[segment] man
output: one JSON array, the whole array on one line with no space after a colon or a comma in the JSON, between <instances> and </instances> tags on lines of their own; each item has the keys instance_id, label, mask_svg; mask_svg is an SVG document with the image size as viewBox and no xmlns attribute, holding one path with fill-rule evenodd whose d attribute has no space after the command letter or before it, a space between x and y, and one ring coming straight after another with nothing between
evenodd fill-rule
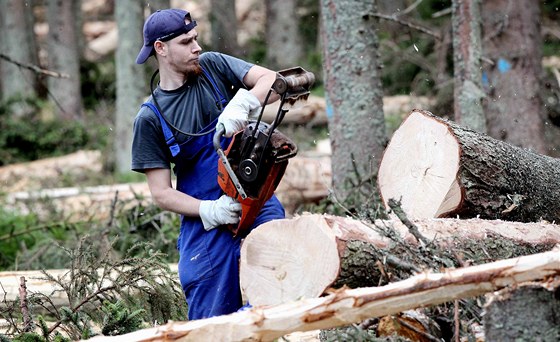
<instances>
[{"instance_id":1,"label":"man","mask_svg":"<svg viewBox=\"0 0 560 342\"><path fill-rule=\"evenodd\" d=\"M151 55L155 56L161 80L149 99L140 109L134 123L132 154L132 169L146 174L152 196L157 206L181 215L181 225L177 245L179 252L179 277L189 308L188 316L190 320L231 313L243 306L239 285L239 257L241 237L236 237L223 225L239 223L241 205L232 198L224 195L217 182L218 156L211 142L218 124L224 124L225 132L221 142L223 148L227 147L231 136L247 124L248 116L261 106L276 76L275 72L230 56L214 52L201 53L196 26L189 13L178 8L156 11L146 21L144 27L144 44L135 62L142 65ZM276 197L272 197L264 206L252 228L272 219L284 218L284 210ZM176 189L172 188L171 163L177 179Z\"/></svg>"}]
</instances>

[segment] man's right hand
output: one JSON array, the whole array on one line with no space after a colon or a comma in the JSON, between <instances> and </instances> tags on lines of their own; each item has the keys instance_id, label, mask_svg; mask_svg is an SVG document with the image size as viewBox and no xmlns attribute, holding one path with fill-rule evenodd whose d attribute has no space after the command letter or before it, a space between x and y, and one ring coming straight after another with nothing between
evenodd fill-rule
<instances>
[{"instance_id":1,"label":"man's right hand","mask_svg":"<svg viewBox=\"0 0 560 342\"><path fill-rule=\"evenodd\" d=\"M199 214L202 220L204 229L208 231L221 225L230 224L236 224L239 222L242 208L240 203L236 200L226 195L222 195L218 200L205 200L201 201L199 209Z\"/></svg>"}]
</instances>

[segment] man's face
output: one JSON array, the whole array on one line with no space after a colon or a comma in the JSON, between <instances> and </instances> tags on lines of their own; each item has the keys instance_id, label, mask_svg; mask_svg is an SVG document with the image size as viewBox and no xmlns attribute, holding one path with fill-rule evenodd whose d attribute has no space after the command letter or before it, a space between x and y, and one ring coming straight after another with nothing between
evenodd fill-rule
<instances>
[{"instance_id":1,"label":"man's face","mask_svg":"<svg viewBox=\"0 0 560 342\"><path fill-rule=\"evenodd\" d=\"M167 58L171 67L178 71L186 73L188 75L199 75L202 71L202 70L199 64L199 56L202 49L201 48L197 41L198 35L195 29L190 31L177 37L165 42L168 46L168 54Z\"/></svg>"}]
</instances>

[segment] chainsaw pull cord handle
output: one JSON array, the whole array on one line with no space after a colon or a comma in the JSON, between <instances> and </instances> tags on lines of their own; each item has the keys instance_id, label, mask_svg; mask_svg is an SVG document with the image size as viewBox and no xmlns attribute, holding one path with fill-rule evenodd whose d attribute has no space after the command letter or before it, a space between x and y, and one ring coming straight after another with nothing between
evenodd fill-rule
<instances>
[{"instance_id":1,"label":"chainsaw pull cord handle","mask_svg":"<svg viewBox=\"0 0 560 342\"><path fill-rule=\"evenodd\" d=\"M221 138L225 133L225 126L221 123L219 123L216 127L216 131L213 137L213 145L215 150L218 151L220 148L221 150Z\"/></svg>"}]
</instances>

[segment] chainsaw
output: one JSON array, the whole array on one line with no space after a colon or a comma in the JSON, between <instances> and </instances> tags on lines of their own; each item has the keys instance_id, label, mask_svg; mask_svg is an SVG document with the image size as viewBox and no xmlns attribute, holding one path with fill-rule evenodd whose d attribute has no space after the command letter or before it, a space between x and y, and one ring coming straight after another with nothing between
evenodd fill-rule
<instances>
[{"instance_id":1,"label":"chainsaw","mask_svg":"<svg viewBox=\"0 0 560 342\"><path fill-rule=\"evenodd\" d=\"M234 134L228 148L224 151L221 146L220 139L225 132L225 128L221 124L217 129L213 139L213 145L219 156L218 173L218 183L225 194L237 200L243 206L240 221L237 225L227 225L234 235L244 235L254 222L265 203L270 199L281 180L288 164L288 160L297 154L297 147L295 143L276 129L288 111L286 107L294 105L298 101L307 100L312 86L315 80L314 74L306 71L300 67L295 67L277 72L276 79L267 95L257 120L251 122L242 130ZM277 93L280 97L280 103L276 116L271 124L261 121L265 107L272 92Z\"/></svg>"}]
</instances>

